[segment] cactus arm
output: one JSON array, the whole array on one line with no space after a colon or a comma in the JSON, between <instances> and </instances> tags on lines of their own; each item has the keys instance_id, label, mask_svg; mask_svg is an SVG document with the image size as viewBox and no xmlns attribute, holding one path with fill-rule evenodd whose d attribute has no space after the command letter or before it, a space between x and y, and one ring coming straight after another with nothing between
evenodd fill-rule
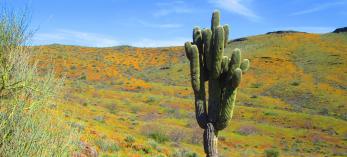
<instances>
[{"instance_id":1,"label":"cactus arm","mask_svg":"<svg viewBox=\"0 0 347 157\"><path fill-rule=\"evenodd\" d=\"M211 27L212 33L220 24L220 13L217 9L216 11L214 11L212 15Z\"/></svg>"},{"instance_id":2,"label":"cactus arm","mask_svg":"<svg viewBox=\"0 0 347 157\"><path fill-rule=\"evenodd\" d=\"M229 67L230 60L229 57L225 56L223 56L222 61L222 67L221 67L222 69L222 73L226 73L228 71Z\"/></svg>"},{"instance_id":3,"label":"cactus arm","mask_svg":"<svg viewBox=\"0 0 347 157\"><path fill-rule=\"evenodd\" d=\"M211 51L212 41L212 31L209 29L205 29L203 32L203 38L204 50L205 56L204 56L206 64L205 64L207 68L208 71L211 71L212 67Z\"/></svg>"},{"instance_id":4,"label":"cactus arm","mask_svg":"<svg viewBox=\"0 0 347 157\"><path fill-rule=\"evenodd\" d=\"M234 71L233 75L232 80L231 79L229 83L228 81L226 85L229 86L227 85L231 84L231 86L234 90L235 89L240 85L242 78L242 70L239 68L238 68Z\"/></svg>"},{"instance_id":5,"label":"cactus arm","mask_svg":"<svg viewBox=\"0 0 347 157\"><path fill-rule=\"evenodd\" d=\"M190 49L191 49L191 42L186 42L184 46L185 48L186 55L189 61L191 61L191 53L192 53Z\"/></svg>"},{"instance_id":6,"label":"cactus arm","mask_svg":"<svg viewBox=\"0 0 347 157\"><path fill-rule=\"evenodd\" d=\"M200 89L200 70L199 65L200 67L199 60L199 54L196 45L192 45L190 46L192 47L188 48L188 54L190 54L190 62L191 80L192 86L195 93L199 93Z\"/></svg>"},{"instance_id":7,"label":"cactus arm","mask_svg":"<svg viewBox=\"0 0 347 157\"><path fill-rule=\"evenodd\" d=\"M206 108L205 88L205 87L201 85L203 81L202 81L200 77L201 77L199 59L199 54L198 49L196 45L191 45L188 41L185 45L186 53L190 61L191 81L191 82L195 97L195 109L196 119L198 123L201 128L206 128L207 117Z\"/></svg>"},{"instance_id":8,"label":"cactus arm","mask_svg":"<svg viewBox=\"0 0 347 157\"><path fill-rule=\"evenodd\" d=\"M239 68L237 68L233 73L232 79L227 81L227 82L225 85L226 87L223 93L221 105L220 113L218 117L218 120L215 126L215 129L220 130L222 130L228 126L229 122L232 118L234 108L236 99L237 89L241 81L242 77L242 70Z\"/></svg>"},{"instance_id":9,"label":"cactus arm","mask_svg":"<svg viewBox=\"0 0 347 157\"><path fill-rule=\"evenodd\" d=\"M218 79L218 78L221 74L222 70L221 67L223 55L224 49L224 32L223 27L217 27L217 28L215 31L214 41L214 45L212 55L212 69L211 73L212 79Z\"/></svg>"},{"instance_id":10,"label":"cactus arm","mask_svg":"<svg viewBox=\"0 0 347 157\"><path fill-rule=\"evenodd\" d=\"M231 63L230 61L231 66L231 70L235 70L235 69L240 67L241 63L241 53L240 49L234 49L232 54Z\"/></svg>"},{"instance_id":11,"label":"cactus arm","mask_svg":"<svg viewBox=\"0 0 347 157\"><path fill-rule=\"evenodd\" d=\"M225 49L228 43L229 31L229 27L227 24L223 26L224 32L224 39L225 37L224 41L224 45Z\"/></svg>"},{"instance_id":12,"label":"cactus arm","mask_svg":"<svg viewBox=\"0 0 347 157\"><path fill-rule=\"evenodd\" d=\"M202 34L201 29L199 27L195 27L193 30L193 44L196 45L197 45L200 55L201 54L203 54L203 47ZM201 55L202 58L203 55Z\"/></svg>"},{"instance_id":13,"label":"cactus arm","mask_svg":"<svg viewBox=\"0 0 347 157\"><path fill-rule=\"evenodd\" d=\"M240 67L243 73L244 72L245 72L249 69L250 63L248 59L243 59L242 63L241 63Z\"/></svg>"}]
</instances>

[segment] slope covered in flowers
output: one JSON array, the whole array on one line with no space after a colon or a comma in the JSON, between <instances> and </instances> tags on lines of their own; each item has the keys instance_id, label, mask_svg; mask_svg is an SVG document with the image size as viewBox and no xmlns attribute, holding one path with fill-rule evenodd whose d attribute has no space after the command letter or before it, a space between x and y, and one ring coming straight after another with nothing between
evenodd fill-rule
<instances>
[{"instance_id":1,"label":"slope covered in flowers","mask_svg":"<svg viewBox=\"0 0 347 157\"><path fill-rule=\"evenodd\" d=\"M196 154L203 157L202 138L202 131L198 127L194 118L193 97L189 75L189 63L185 56L184 47L152 48L137 48L125 46L121 47L98 48L58 45L34 47L39 50L37 56L42 72L49 66L54 66L57 73L65 77L65 85L66 89L62 94L62 99L56 109L66 117L66 121L83 133L82 140L91 144L104 156L192 156ZM234 115L230 125L227 129L220 132L220 144L219 148L221 156L263 156L265 150L272 149L280 152L281 156L346 156L347 142L347 33L331 34L286 33L284 34L271 34L248 37L247 40L230 42L227 49L240 48L245 58L249 58L251 62L251 68L244 77L238 96Z\"/></svg>"}]
</instances>

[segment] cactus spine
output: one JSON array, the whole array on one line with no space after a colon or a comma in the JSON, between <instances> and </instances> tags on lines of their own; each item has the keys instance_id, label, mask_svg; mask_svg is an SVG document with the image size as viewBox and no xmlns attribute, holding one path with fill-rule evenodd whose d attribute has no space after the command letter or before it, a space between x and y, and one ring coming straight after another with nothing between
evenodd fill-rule
<instances>
[{"instance_id":1,"label":"cactus spine","mask_svg":"<svg viewBox=\"0 0 347 157\"><path fill-rule=\"evenodd\" d=\"M217 157L218 155L217 145L218 141L218 131L222 130L227 127L232 116L235 103L237 89L241 81L243 72L247 71L249 64L249 60L245 59L241 61L241 51L238 49L233 50L231 58L223 55L225 46L227 46L229 33L229 25L220 26L220 11L215 11L212 16L211 29L205 29L201 30L198 26L193 29L193 42L186 42L185 47L186 55L190 62L191 82L195 97L195 111L198 124L204 131L204 149L207 157ZM205 85L205 81L208 81L208 108L206 102Z\"/></svg>"}]
</instances>

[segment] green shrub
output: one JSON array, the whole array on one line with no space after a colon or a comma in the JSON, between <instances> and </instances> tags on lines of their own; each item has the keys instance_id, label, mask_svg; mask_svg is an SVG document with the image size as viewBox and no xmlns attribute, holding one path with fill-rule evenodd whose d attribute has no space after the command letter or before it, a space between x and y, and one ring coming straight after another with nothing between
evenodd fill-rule
<instances>
[{"instance_id":1,"label":"green shrub","mask_svg":"<svg viewBox=\"0 0 347 157\"><path fill-rule=\"evenodd\" d=\"M178 149L170 156L173 157L198 157L197 153L184 149Z\"/></svg>"},{"instance_id":2,"label":"green shrub","mask_svg":"<svg viewBox=\"0 0 347 157\"><path fill-rule=\"evenodd\" d=\"M151 147L159 152L161 151L161 149L159 145L156 141L151 139L152 140L150 140L146 143L151 146Z\"/></svg>"},{"instance_id":3,"label":"green shrub","mask_svg":"<svg viewBox=\"0 0 347 157\"><path fill-rule=\"evenodd\" d=\"M251 88L259 88L263 85L260 83L252 83L251 86Z\"/></svg>"},{"instance_id":4,"label":"green shrub","mask_svg":"<svg viewBox=\"0 0 347 157\"><path fill-rule=\"evenodd\" d=\"M266 116L274 116L279 115L275 112L269 111L263 111L263 114Z\"/></svg>"},{"instance_id":5,"label":"green shrub","mask_svg":"<svg viewBox=\"0 0 347 157\"><path fill-rule=\"evenodd\" d=\"M268 157L278 157L279 155L279 151L275 149L269 149L265 150L265 156Z\"/></svg>"},{"instance_id":6,"label":"green shrub","mask_svg":"<svg viewBox=\"0 0 347 157\"><path fill-rule=\"evenodd\" d=\"M95 142L96 145L103 151L116 152L120 150L120 146L119 148L118 144L106 139L97 139Z\"/></svg>"},{"instance_id":7,"label":"green shrub","mask_svg":"<svg viewBox=\"0 0 347 157\"><path fill-rule=\"evenodd\" d=\"M153 132L148 135L148 136L154 140L159 143L164 143L168 141L169 141L169 137L164 134L160 132Z\"/></svg>"},{"instance_id":8,"label":"green shrub","mask_svg":"<svg viewBox=\"0 0 347 157\"><path fill-rule=\"evenodd\" d=\"M129 135L123 140L126 142L131 145L135 142L135 137L134 137L130 135Z\"/></svg>"},{"instance_id":9,"label":"green shrub","mask_svg":"<svg viewBox=\"0 0 347 157\"><path fill-rule=\"evenodd\" d=\"M296 80L297 81L294 81L290 84L293 86L299 86L300 84L300 82Z\"/></svg>"},{"instance_id":10,"label":"green shrub","mask_svg":"<svg viewBox=\"0 0 347 157\"><path fill-rule=\"evenodd\" d=\"M37 70L36 62L32 63L32 49L26 45L26 41L32 35L28 29L27 21L25 13L21 14L1 8L0 13L0 104L1 108L0 112L1 117L0 124L0 156L71 156L72 152L76 151L78 136L77 132L64 122L57 115L52 116L53 113L50 104L56 104L53 99L57 94L57 90L62 81L55 78L52 70L46 74L40 73Z\"/></svg>"},{"instance_id":11,"label":"green shrub","mask_svg":"<svg viewBox=\"0 0 347 157\"><path fill-rule=\"evenodd\" d=\"M155 102L156 102L157 99L155 97L151 96L150 97L149 96L145 102L149 104L151 104Z\"/></svg>"}]
</instances>

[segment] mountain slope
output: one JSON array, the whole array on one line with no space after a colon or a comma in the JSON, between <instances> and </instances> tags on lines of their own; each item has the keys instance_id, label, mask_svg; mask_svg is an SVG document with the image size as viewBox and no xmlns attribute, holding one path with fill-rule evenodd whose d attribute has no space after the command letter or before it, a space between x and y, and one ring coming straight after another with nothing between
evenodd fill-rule
<instances>
[{"instance_id":1,"label":"mountain slope","mask_svg":"<svg viewBox=\"0 0 347 157\"><path fill-rule=\"evenodd\" d=\"M83 133L82 140L95 145L102 154L112 154L122 156L152 156L156 155L171 156L181 154L192 155L196 153L200 156L204 155L201 143L202 130L198 128L194 118L193 101L193 94L190 84L188 59L186 59L183 47L151 48L118 47L106 48L94 48L58 45L37 46L39 63L43 71L48 66L54 66L57 73L66 76L66 90L62 94L64 99L57 107L71 125L80 129ZM237 101L234 116L229 127L220 133L220 152L222 156L262 156L265 149L276 149L280 151L281 156L346 156L347 140L347 33L312 34L300 33L267 34L249 37L229 43L228 48L230 53L233 48L240 48L245 58L249 58L252 66L243 79Z\"/></svg>"}]
</instances>

